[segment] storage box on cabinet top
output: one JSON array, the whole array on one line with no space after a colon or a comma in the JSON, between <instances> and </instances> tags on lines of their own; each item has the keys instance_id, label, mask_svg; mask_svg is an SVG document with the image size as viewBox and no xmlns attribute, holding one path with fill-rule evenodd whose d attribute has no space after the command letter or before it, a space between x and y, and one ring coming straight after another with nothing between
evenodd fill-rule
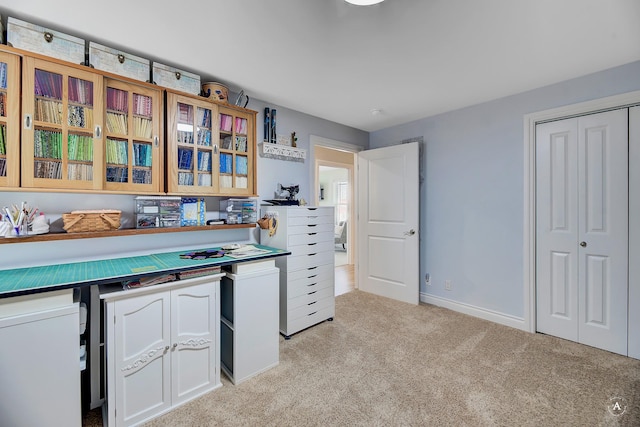
<instances>
[{"instance_id":1,"label":"storage box on cabinet top","mask_svg":"<svg viewBox=\"0 0 640 427\"><path fill-rule=\"evenodd\" d=\"M162 64L154 62L152 69L152 82L160 86L192 94L199 95L201 90L201 83L200 76Z\"/></svg>"},{"instance_id":2,"label":"storage box on cabinet top","mask_svg":"<svg viewBox=\"0 0 640 427\"><path fill-rule=\"evenodd\" d=\"M135 198L135 206L136 228L151 228L180 227L181 209L181 197L147 196L139 196Z\"/></svg>"},{"instance_id":3,"label":"storage box on cabinet top","mask_svg":"<svg viewBox=\"0 0 640 427\"><path fill-rule=\"evenodd\" d=\"M92 42L89 43L89 64L95 68L101 70L142 81L149 82L151 77L150 64L150 60L143 58Z\"/></svg>"},{"instance_id":4,"label":"storage box on cabinet top","mask_svg":"<svg viewBox=\"0 0 640 427\"><path fill-rule=\"evenodd\" d=\"M85 65L85 40L57 31L10 17L8 17L7 24L7 44L14 47L78 64Z\"/></svg>"}]
</instances>

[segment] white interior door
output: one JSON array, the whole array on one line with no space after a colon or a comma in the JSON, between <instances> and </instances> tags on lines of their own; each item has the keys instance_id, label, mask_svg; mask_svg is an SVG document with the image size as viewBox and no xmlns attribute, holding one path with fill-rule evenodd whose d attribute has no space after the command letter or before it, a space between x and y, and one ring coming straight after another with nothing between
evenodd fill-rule
<instances>
[{"instance_id":1,"label":"white interior door","mask_svg":"<svg viewBox=\"0 0 640 427\"><path fill-rule=\"evenodd\" d=\"M628 110L624 109L578 118L578 155L579 245L578 249L579 295L579 342L627 355L628 270Z\"/></svg>"},{"instance_id":2,"label":"white interior door","mask_svg":"<svg viewBox=\"0 0 640 427\"><path fill-rule=\"evenodd\" d=\"M359 241L358 264L358 283L361 290L417 305L419 300L419 146L417 142L360 152L358 160L358 237Z\"/></svg>"},{"instance_id":3,"label":"white interior door","mask_svg":"<svg viewBox=\"0 0 640 427\"><path fill-rule=\"evenodd\" d=\"M577 122L574 118L537 125L536 131L536 199L537 203L536 228L537 331L578 342L578 296L577 249L578 245L577 156Z\"/></svg>"},{"instance_id":4,"label":"white interior door","mask_svg":"<svg viewBox=\"0 0 640 427\"><path fill-rule=\"evenodd\" d=\"M622 354L627 354L628 228L628 145L627 110L623 109L538 125L536 129L537 196L536 233L537 252L536 263L537 293L537 330L543 332Z\"/></svg>"}]
</instances>

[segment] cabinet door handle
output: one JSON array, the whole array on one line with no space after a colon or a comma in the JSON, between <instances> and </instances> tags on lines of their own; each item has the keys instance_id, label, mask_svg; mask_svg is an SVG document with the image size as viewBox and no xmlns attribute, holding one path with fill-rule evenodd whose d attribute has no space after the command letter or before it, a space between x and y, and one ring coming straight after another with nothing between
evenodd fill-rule
<instances>
[{"instance_id":1,"label":"cabinet door handle","mask_svg":"<svg viewBox=\"0 0 640 427\"><path fill-rule=\"evenodd\" d=\"M32 128L32 116L29 114L25 114L24 123L24 128L27 130L31 130Z\"/></svg>"},{"instance_id":2,"label":"cabinet door handle","mask_svg":"<svg viewBox=\"0 0 640 427\"><path fill-rule=\"evenodd\" d=\"M159 138L158 136L154 136L154 146L157 147L159 146Z\"/></svg>"},{"instance_id":3,"label":"cabinet door handle","mask_svg":"<svg viewBox=\"0 0 640 427\"><path fill-rule=\"evenodd\" d=\"M94 131L95 137L96 138L100 138L101 136L101 127L98 125L97 124Z\"/></svg>"},{"instance_id":4,"label":"cabinet door handle","mask_svg":"<svg viewBox=\"0 0 640 427\"><path fill-rule=\"evenodd\" d=\"M215 144L213 146L213 152L214 154L218 154L218 146L219 145Z\"/></svg>"}]
</instances>

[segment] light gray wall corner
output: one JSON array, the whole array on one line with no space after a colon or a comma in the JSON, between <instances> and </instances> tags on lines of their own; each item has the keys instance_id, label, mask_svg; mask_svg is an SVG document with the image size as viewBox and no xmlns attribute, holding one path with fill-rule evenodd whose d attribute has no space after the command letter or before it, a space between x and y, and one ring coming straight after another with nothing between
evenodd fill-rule
<instances>
[{"instance_id":1,"label":"light gray wall corner","mask_svg":"<svg viewBox=\"0 0 640 427\"><path fill-rule=\"evenodd\" d=\"M263 128L265 107L277 109L276 120L276 134L288 135L296 131L298 148L307 150L307 157L304 162L297 162L261 157L258 153L257 158L258 195L260 200L273 199L278 184L287 185L296 184L300 185L300 192L298 196L308 201L312 199L311 182L311 171L313 167L313 156L310 149L310 141L311 135L319 136L328 139L341 141L364 148L368 147L369 133L364 131L326 120L260 100L251 99L247 108L257 111L256 128L257 142L262 142L264 135Z\"/></svg>"},{"instance_id":2,"label":"light gray wall corner","mask_svg":"<svg viewBox=\"0 0 640 427\"><path fill-rule=\"evenodd\" d=\"M524 319L523 270L523 195L524 177L523 116L531 113L629 92L640 89L640 60L622 66L473 106L370 133L369 148L377 148L394 144L417 135L423 135L426 142L423 163L426 180L420 195L425 199L422 203L421 231L425 237L421 247L421 293L434 299L450 301L516 319ZM444 280L452 280L452 291L444 290ZM431 275L431 286L424 285L424 273Z\"/></svg>"}]
</instances>

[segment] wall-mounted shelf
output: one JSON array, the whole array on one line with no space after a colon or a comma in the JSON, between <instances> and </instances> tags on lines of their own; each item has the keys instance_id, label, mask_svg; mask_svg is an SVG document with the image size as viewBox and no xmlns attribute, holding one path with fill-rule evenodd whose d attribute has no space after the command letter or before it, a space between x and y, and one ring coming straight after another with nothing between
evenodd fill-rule
<instances>
[{"instance_id":1,"label":"wall-mounted shelf","mask_svg":"<svg viewBox=\"0 0 640 427\"><path fill-rule=\"evenodd\" d=\"M258 144L260 149L260 154L262 157L271 158L282 160L302 162L306 159L306 150L304 149L277 144L262 142Z\"/></svg>"},{"instance_id":2,"label":"wall-mounted shelf","mask_svg":"<svg viewBox=\"0 0 640 427\"><path fill-rule=\"evenodd\" d=\"M256 228L256 223L230 224L198 226L168 227L149 228L143 229L131 228L100 232L57 233L50 233L38 235L27 235L23 237L9 238L0 238L0 244L7 244L48 241L65 240L126 236L148 234L200 231L217 230L223 230L247 228Z\"/></svg>"}]
</instances>

